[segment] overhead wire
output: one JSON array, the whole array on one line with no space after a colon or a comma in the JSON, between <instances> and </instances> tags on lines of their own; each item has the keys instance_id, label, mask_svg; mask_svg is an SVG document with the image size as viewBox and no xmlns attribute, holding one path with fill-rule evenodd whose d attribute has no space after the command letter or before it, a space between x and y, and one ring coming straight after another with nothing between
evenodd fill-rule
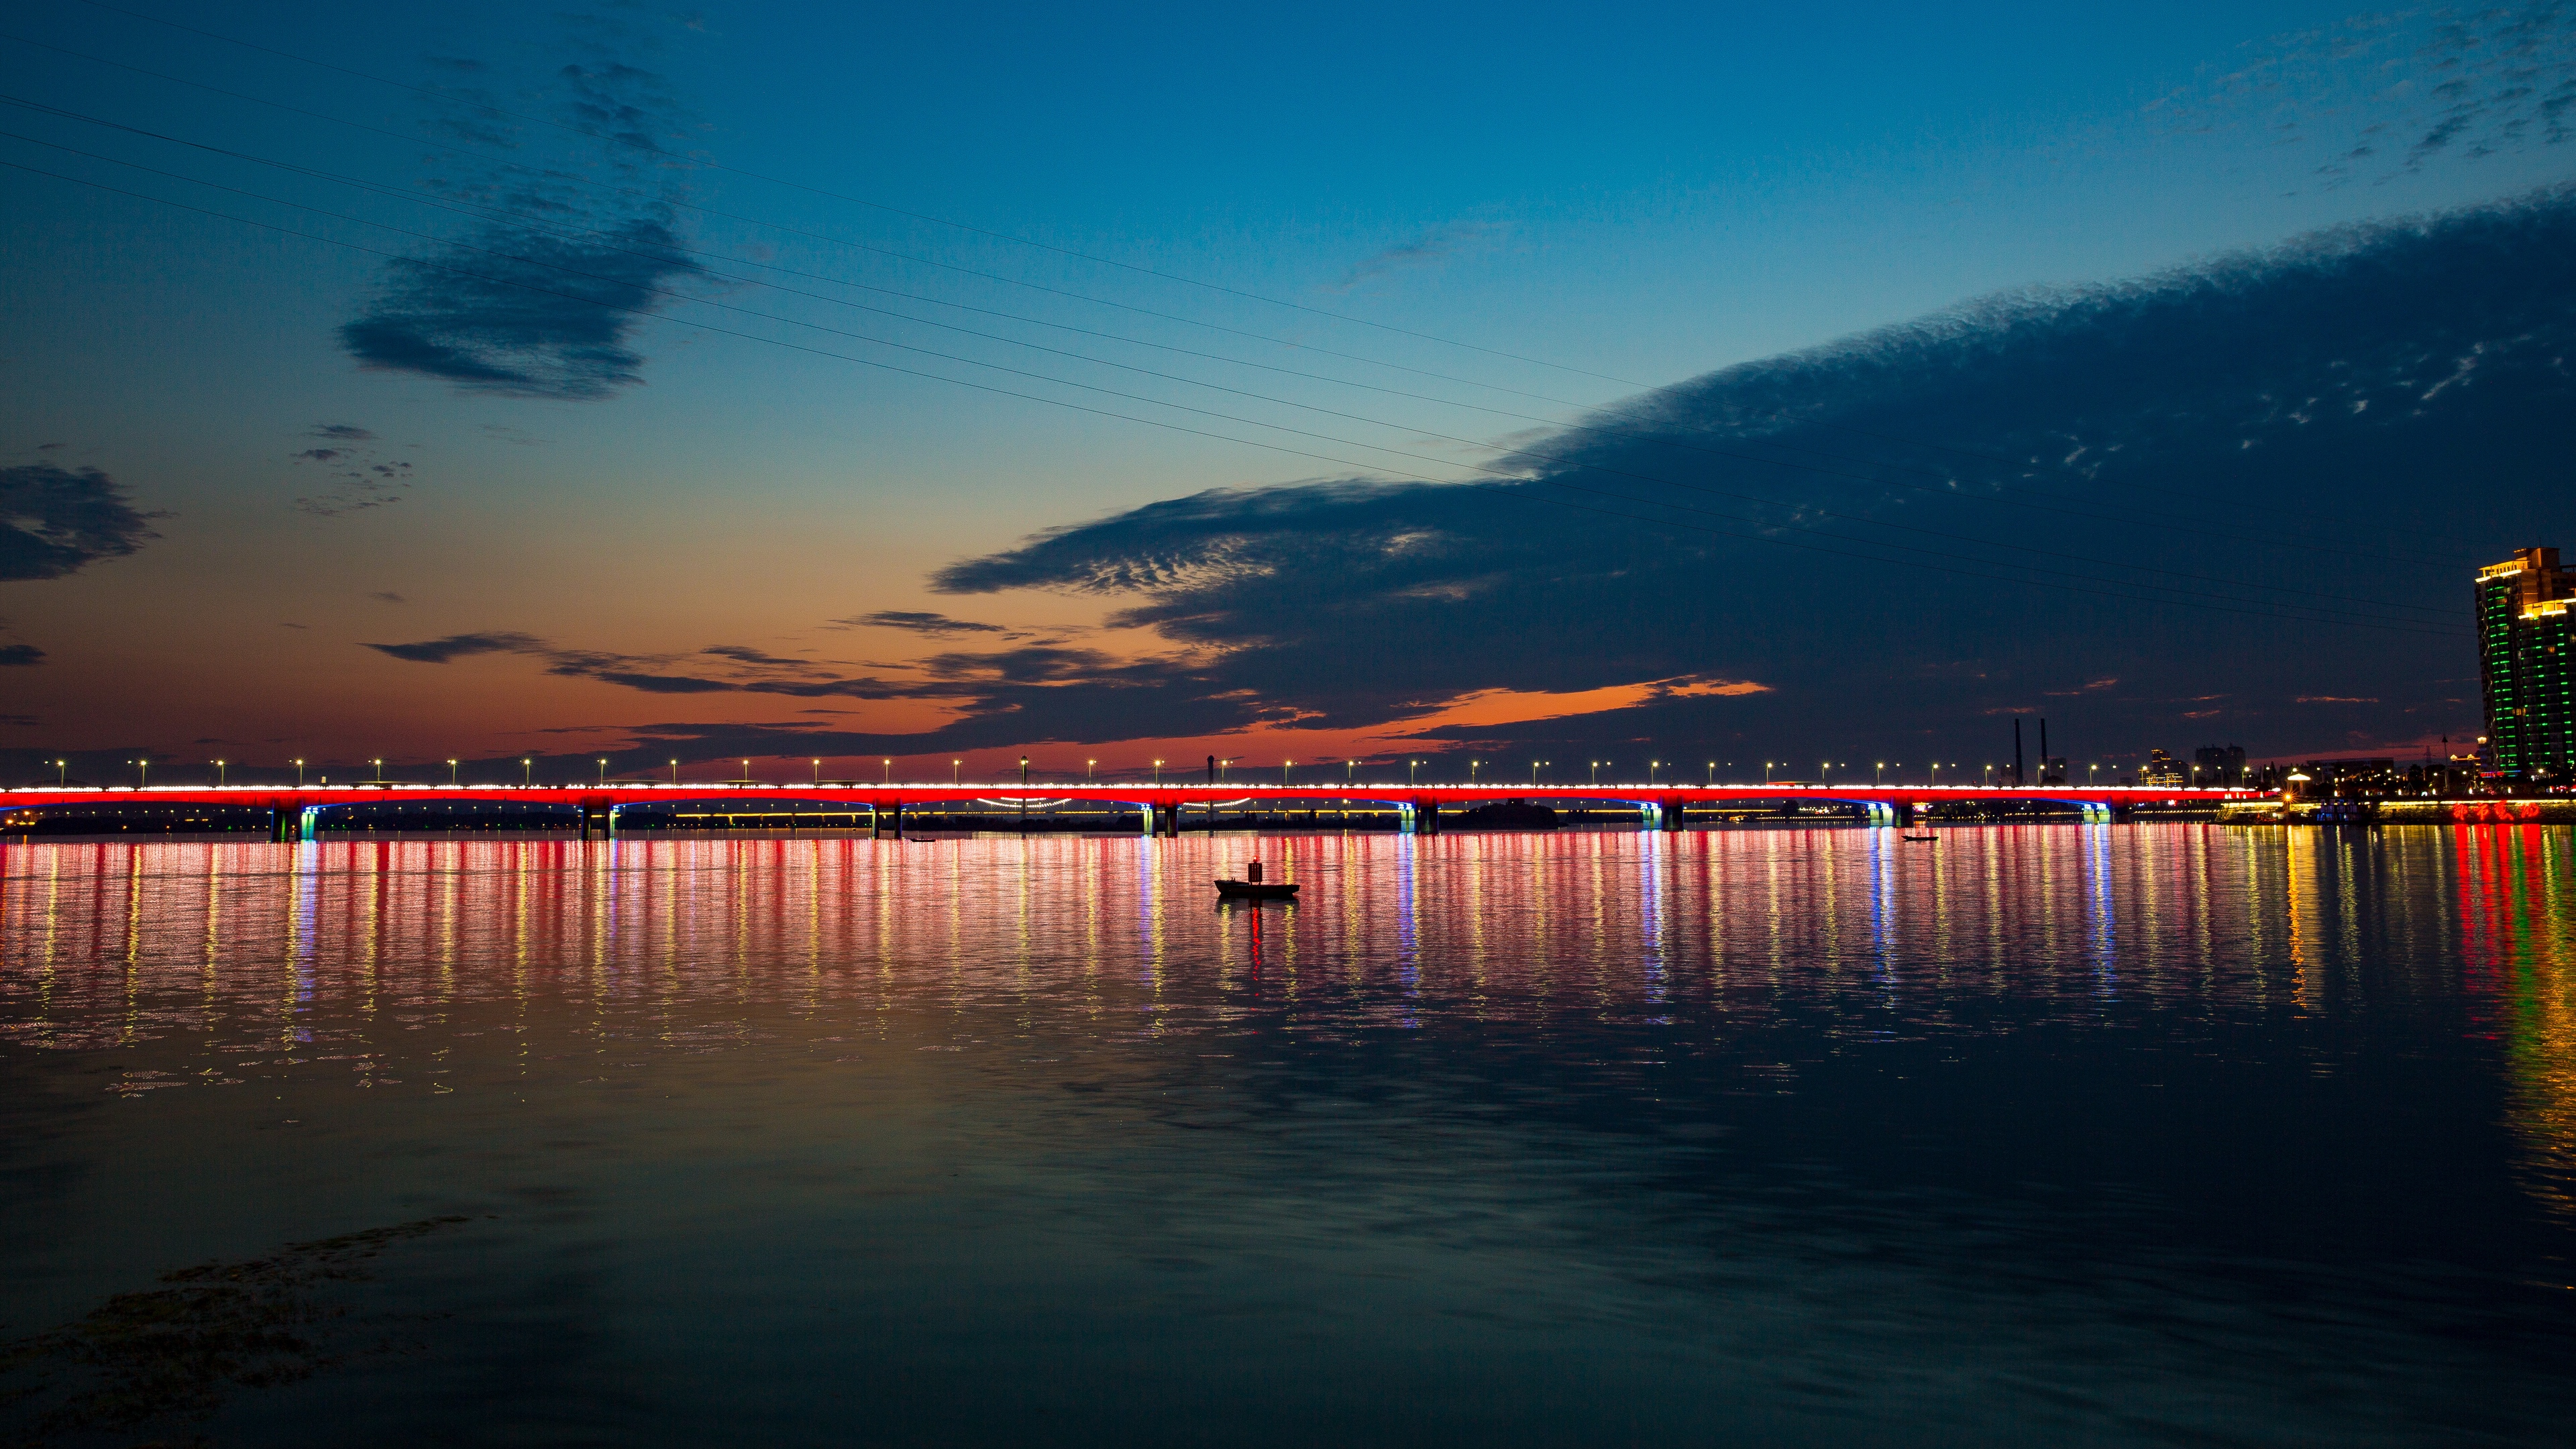
<instances>
[{"instance_id":1,"label":"overhead wire","mask_svg":"<svg viewBox=\"0 0 2576 1449\"><path fill-rule=\"evenodd\" d=\"M1077 300L1271 343L1283 347L1292 347L1370 366L1382 367L1584 410L1597 409L1601 405L1581 403L1359 355L1285 340L1163 311L1143 307L998 274L929 259L870 244L811 232L737 214L710 209L641 189L590 180L577 176L560 176L555 178L628 195L652 198L657 204L666 204L682 210L690 210L702 215L711 215L753 226L764 227L785 233ZM615 143L617 140L569 123L555 121L545 117L530 116L466 99L432 87L418 86L99 3L99 0L83 0L95 7L325 69L344 73L374 83L387 85L457 105L468 105L516 120L546 125L603 142ZM101 65L125 70L202 90L225 97L271 107L403 141L411 144L421 144L462 155L491 156L493 153L472 147L462 147L416 137L159 72L154 72L125 62L116 61L6 33L0 32L0 37L60 53ZM2038 508L2045 511L2104 522L2117 522L2127 527L2145 527L2162 531L2220 538L2241 544L2251 542L2256 547L2266 546L2266 539L2247 540L2243 533L2199 527L2165 518L2117 518L2074 508L2066 508L2060 504L2038 505L2024 503L2017 506ZM1927 443L1830 422L1822 419L1809 419L1810 424L1914 447L1927 447L2006 462L2015 467L2030 467L2035 460L2009 459L2002 455L1952 447L1949 444ZM1863 466L1900 471L1900 472L1914 472L1926 476L1943 478L1945 482L1956 482L1951 476L1930 470L1910 467L1880 459L1851 459L1848 455L1830 453L1811 446L1766 439L1744 440L1760 446L1805 453L1837 460L1856 462ZM968 231L983 231L970 225L879 204L857 197L841 197L829 191L757 173L715 165L714 163L702 163L703 169L723 170L762 180L777 181L778 183L904 215L919 215L923 219L950 226L955 226ZM1693 443L1665 432L1652 435L1651 440L1659 445L1794 468L1806 467L1795 463L1754 454L1733 453ZM1897 479L1862 479L1880 486L1904 487L1942 497L2013 505L2013 500L1943 487L1909 484ZM1388 392L1438 403L1523 418L1530 415L1509 413L1507 410L1483 408L1480 405L1450 399L1432 399L1420 394L1401 393L1400 390L1373 388L1372 385L1331 378L1309 373L1294 373L1328 383ZM1016 314L997 313L990 310L930 297L903 292L894 293L938 305L1002 316L1015 317L1017 320L1029 322L1032 325L1064 328L1066 325L1032 318L1016 318ZM2410 557L2427 564L2456 566L2464 555L2455 553L2440 557L2391 548L2384 540L2371 545L2393 556ZM1979 480L1986 486L2003 492L2028 493L2053 500L2058 496L2045 490L2029 486L2002 482L1994 479ZM1611 425L1587 425L1582 423L1566 423L1555 419L1533 419L1561 429L1596 428L1601 431L1616 431ZM1067 328L1147 347L1166 347L1166 345L1133 338L1122 338L1117 334L1092 333L1090 329ZM1130 267L1131 270L1153 270L1132 267L1130 264L1116 262L1114 259L1098 258L1079 252L1066 253L1109 265ZM1649 387L1649 385L1603 374L1589 374L1634 387ZM893 289L876 288L864 283L850 282L833 278L836 284L893 292ZM1472 344L1449 343L1449 340L1418 333L1427 340L1472 348ZM1174 275L1173 280L1188 281L1193 284L1217 287L1219 290L1232 290L1210 283L1202 283ZM1265 368L1271 366L1237 359L1224 359L1236 362L1238 365ZM996 237L1024 242L1026 239L1016 238L1007 233L985 232ZM2127 485L2148 492L2165 492L2140 484ZM758 262L734 259L737 265L766 266ZM928 321L928 319L910 319L931 326L946 325ZM1064 250L1033 242L1027 244L1052 250ZM1542 360L1528 359L1547 366L1560 366ZM1560 370L1581 373L1582 369L1562 368ZM1342 316L1325 310L1323 316ZM669 151L656 153L671 158ZM1286 372L1295 372L1293 369L1271 369ZM2419 606L2391 605L2411 609ZM2301 520L2312 527L2314 520ZM1191 353L1190 349L1168 349ZM1828 472L1807 467L1807 471ZM1365 322L1365 319L1351 319ZM1299 305L1290 303L1280 305ZM2148 570L2157 572L2171 571ZM1118 364L1104 364L1104 365L1118 365Z\"/></svg>"},{"instance_id":2,"label":"overhead wire","mask_svg":"<svg viewBox=\"0 0 2576 1449\"><path fill-rule=\"evenodd\" d=\"M1871 528L1880 528L1994 549L2093 564L2088 577L2105 565L2093 556L1909 524L1821 507L1803 501L1782 499L1699 484L1528 448L1508 447L1419 427L1414 424L1305 403L1191 377L1051 347L1021 339L883 309L765 281L701 269L702 274L719 281L746 284L933 327L1082 362L1264 402L1377 426L1398 429L1444 441L1491 451L1502 457L1525 457L1560 467L1591 471L1767 507L1782 508ZM473 203L459 204L413 191L331 173L91 117L1 94L2 101L142 136L347 185L376 194L486 220L498 215L530 229L565 237L597 238L599 249L654 262L667 261L671 254L712 258L718 254L676 245L666 250L647 250L617 244L609 234L591 228L566 228L547 219ZM536 265L600 281L616 282L620 280L565 267L561 264L446 239L239 188L225 186L181 173L171 172L11 132L0 132L10 138L246 197L387 230L439 245L458 247L529 265ZM2449 611L2357 596L2326 594L2306 585L2277 585L2141 564L2112 564L2127 571L2277 593L2296 594L2303 598L2355 604L2372 608L2439 615ZM1787 460L1700 446L1695 451L1757 464L1785 468L1876 486L1916 487L1921 486ZM792 326L808 327L869 342L911 350L907 344L717 302L669 288L646 287L651 291L685 302L697 302ZM1395 455L1457 467L1471 467L1506 476L1516 476L1507 470L1457 463L1356 440L1307 433L1339 444L1391 452ZM1999 501L1979 495L1932 489L1937 495L1963 501ZM929 355L974 366L994 367L998 365L929 350ZM1111 395L1160 406L1186 406L1109 390ZM1278 428L1284 425L1211 413L1246 425ZM1062 379L1048 379L1069 386L1091 386ZM1551 486L1561 486L1557 479L1532 480ZM2163 588L2168 586L2141 583L2140 587ZM1666 441L1648 434L1648 442Z\"/></svg>"},{"instance_id":3,"label":"overhead wire","mask_svg":"<svg viewBox=\"0 0 2576 1449\"><path fill-rule=\"evenodd\" d=\"M1349 447L1357 447L1417 461L1487 473L1513 481L1591 492L1559 477L1524 478L1516 472L1487 465L1433 458L1411 451L1215 411L988 362L794 318L762 312L668 288L587 272L555 262L437 237L384 223L207 181L201 179L37 140L33 143L224 192L392 232L418 240L488 256L667 297L677 302L710 306L760 320L801 327L949 361L1094 392L1150 406L1164 407L1248 426L1266 428ZM1846 513L1658 477L1603 465L1559 458L1526 450L1500 450L1506 457L1516 453L1563 466L1765 506L1787 508L1862 526L1881 528L2055 558L2083 559L2059 551L1984 539ZM2434 613L2438 611L2383 601L2320 594L2312 589L2217 579L2213 576L2131 565L2132 571L2207 582L2228 583L2271 592L2294 593L2306 598L2354 603L2369 607ZM1184 384L1207 387L1262 401L1384 427L1402 428L1406 425L1251 393L1199 380L1109 362L1113 366ZM1769 523L1729 514L1709 514L1755 525L1787 529L1875 547L1891 546L1880 540L1859 539L1798 523ZM2134 580L2117 580L2124 585L2192 597L2237 599L2235 595L2223 595ZM2067 577L2100 577L2098 569L2079 572L1987 559L1978 562ZM1633 503L1688 512L1708 512L1661 500L1640 499L1618 494L1603 494ZM1019 344L1082 361L1100 361L1032 344ZM1480 446L1473 440L1433 433L1428 436ZM972 334L1010 343L1016 340L983 333ZM16 140L34 140L11 133L0 132Z\"/></svg>"},{"instance_id":4,"label":"overhead wire","mask_svg":"<svg viewBox=\"0 0 2576 1449\"><path fill-rule=\"evenodd\" d=\"M1766 543L1906 569L2017 584L2131 602L2172 606L2250 617L2305 623L2323 623L2391 632L2455 638L2458 631L2419 628L2410 624L2353 618L2344 613L2305 613L2290 606L2266 605L2264 601L2206 595L2209 599L2225 598L2226 602L2199 602L2192 597L2162 598L2104 588L2091 588L2011 575L1961 568L1951 565L1898 556L1896 559L1876 553L1861 553L1849 548L1829 548L1818 544L1778 537L1775 532L1747 532L1705 526L1657 516L1633 515L1530 494L1505 485L1539 480L1505 478L1479 484L1458 485L1454 481L1111 410L850 355L729 328L725 328L691 318L678 317L638 307L623 306L574 293L556 291L513 279L449 266L362 244L256 219L214 210L84 178L0 159L1 166L232 222L261 228L402 262L402 264L573 301L640 317L658 317L719 335L725 335L870 367L1082 412L1271 451L1354 467L1430 484L1475 487L1480 492L1496 497L1515 498L1666 527ZM1150 406L1160 406L1258 427L1268 428L1369 450L1409 456L1450 468L1477 468L1480 465L1452 463L1449 460L1427 459L1401 451L1238 417L904 346L904 344L888 344L861 334L842 334L1057 384L1127 398ZM1760 521L1551 481L1550 485L1648 508L1660 508L1726 519L1747 524L1756 529L1784 527L1782 525L1764 525ZM1843 543L1859 544L1862 548L1884 549L1890 546L1872 540L1850 538L1793 525L1787 527ZM2150 589L2185 596L2194 592L2124 580L2112 580L2124 589ZM2059 573L1995 560L1973 560L1993 567L2021 568L2025 573ZM400 232L384 223L361 222ZM751 313L774 321L792 320ZM551 266L540 261L528 261L530 265ZM2253 607L2234 607L2235 605L2252 605ZM704 299L682 299L702 302ZM827 332L840 330L824 328Z\"/></svg>"}]
</instances>

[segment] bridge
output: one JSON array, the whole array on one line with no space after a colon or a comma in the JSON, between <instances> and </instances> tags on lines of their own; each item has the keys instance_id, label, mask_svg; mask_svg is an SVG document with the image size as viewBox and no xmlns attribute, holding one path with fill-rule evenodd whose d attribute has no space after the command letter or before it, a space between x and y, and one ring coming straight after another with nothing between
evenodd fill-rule
<instances>
[{"instance_id":1,"label":"bridge","mask_svg":"<svg viewBox=\"0 0 2576 1449\"><path fill-rule=\"evenodd\" d=\"M1264 810L1392 809L1406 833L1438 834L1446 813L1523 801L1635 812L1640 829L1680 831L1689 812L1814 803L1851 806L1870 824L1887 826L1929 817L1942 806L2051 807L2104 823L2141 806L2187 808L2272 798L2264 792L2244 788L1830 784L1695 785L1649 784L1567 785L1370 783L1275 785L1097 782L1080 784L732 783L609 783L571 786L441 785L383 782L304 786L31 787L0 791L0 832L41 813L107 814L138 809L196 808L269 812L273 841L312 840L334 811L511 806L560 810L569 825L576 810L583 837L615 835L621 812L726 805L749 811L773 807L867 816L873 834L901 836L908 811L916 817L968 805L1042 811L1102 807L1136 816L1147 835L1176 835L1194 823L1209 829L1225 814Z\"/></svg>"}]
</instances>

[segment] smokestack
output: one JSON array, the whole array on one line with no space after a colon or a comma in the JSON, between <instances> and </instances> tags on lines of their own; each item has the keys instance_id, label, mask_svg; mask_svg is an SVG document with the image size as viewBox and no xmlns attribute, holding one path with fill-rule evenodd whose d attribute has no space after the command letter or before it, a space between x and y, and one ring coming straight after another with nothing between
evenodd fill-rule
<instances>
[{"instance_id":1,"label":"smokestack","mask_svg":"<svg viewBox=\"0 0 2576 1449\"><path fill-rule=\"evenodd\" d=\"M1211 785L1216 784L1216 758L1211 755L1206 758L1206 782Z\"/></svg>"},{"instance_id":2,"label":"smokestack","mask_svg":"<svg viewBox=\"0 0 2576 1449\"><path fill-rule=\"evenodd\" d=\"M2018 787L2023 783L2023 747L2021 721L2016 717L2014 721L2014 749L2013 786Z\"/></svg>"}]
</instances>

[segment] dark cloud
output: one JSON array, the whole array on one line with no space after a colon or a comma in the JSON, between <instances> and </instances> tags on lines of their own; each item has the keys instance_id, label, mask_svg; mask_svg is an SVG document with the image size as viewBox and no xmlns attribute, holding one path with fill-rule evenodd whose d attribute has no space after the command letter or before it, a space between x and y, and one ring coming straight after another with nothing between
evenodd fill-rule
<instances>
[{"instance_id":1,"label":"dark cloud","mask_svg":"<svg viewBox=\"0 0 2576 1449\"><path fill-rule=\"evenodd\" d=\"M362 442L375 441L378 436L366 428L345 424L317 424L307 432L310 437L345 442Z\"/></svg>"},{"instance_id":2,"label":"dark cloud","mask_svg":"<svg viewBox=\"0 0 2576 1449\"><path fill-rule=\"evenodd\" d=\"M375 591L367 595L370 599L391 604L403 604L408 602L404 595L390 591Z\"/></svg>"},{"instance_id":3,"label":"dark cloud","mask_svg":"<svg viewBox=\"0 0 2576 1449\"><path fill-rule=\"evenodd\" d=\"M50 442L37 445L36 451L54 451L62 449L68 445L60 442Z\"/></svg>"},{"instance_id":4,"label":"dark cloud","mask_svg":"<svg viewBox=\"0 0 2576 1449\"><path fill-rule=\"evenodd\" d=\"M2045 706L2104 738L2180 729L2173 701L2227 691L2226 727L2288 735L2298 724L2265 716L2303 694L2405 699L2460 670L2467 570L2523 543L2576 539L2565 483L2576 402L2576 196L2555 190L2504 206L2324 237L2126 284L2005 297L1805 352L1733 368L1635 399L1550 442L1532 480L1456 487L1352 481L1202 493L1040 535L1017 548L943 569L934 586L960 595L1039 587L1120 599L1112 624L1151 630L1187 653L1144 678L1082 664L1048 687L1043 712L1098 740L1264 716L1344 726L1404 723L1438 702L1485 690L1574 692L1698 674L1764 683L1766 693L1664 700L1610 717L1451 731L1460 738L1614 741L1673 729L1704 745L1765 739L1786 753L1982 737L1988 712ZM992 655L997 687L1050 678L1052 654L1024 668ZM2395 738L2427 727L2391 709L2379 724Z\"/></svg>"},{"instance_id":5,"label":"dark cloud","mask_svg":"<svg viewBox=\"0 0 2576 1449\"><path fill-rule=\"evenodd\" d=\"M547 230L496 220L442 246L390 263L376 297L338 332L343 345L364 369L420 373L468 392L565 400L601 399L641 382L645 359L633 344L638 327L667 301L666 287L701 273L672 231L687 162L671 145L694 124L662 76L631 61L642 38L614 19L560 16L572 30L563 42L581 55L513 87L481 89L477 72L454 70L431 127L479 148L526 157L433 178L433 187L470 202L555 220ZM540 154L538 145L562 150L564 133L526 123L530 92L542 117L582 131L565 154ZM614 190L580 185L583 180L612 182Z\"/></svg>"},{"instance_id":6,"label":"dark cloud","mask_svg":"<svg viewBox=\"0 0 2576 1449\"><path fill-rule=\"evenodd\" d=\"M523 653L540 651L544 641L523 633L503 631L457 634L434 640L399 644L367 643L363 646L397 659L419 663L445 664L457 658L500 652Z\"/></svg>"},{"instance_id":7,"label":"dark cloud","mask_svg":"<svg viewBox=\"0 0 2576 1449\"><path fill-rule=\"evenodd\" d=\"M46 657L45 651L35 646L23 644L0 645L0 667L25 667L37 665Z\"/></svg>"},{"instance_id":8,"label":"dark cloud","mask_svg":"<svg viewBox=\"0 0 2576 1449\"><path fill-rule=\"evenodd\" d=\"M130 555L146 540L156 537L147 520L161 515L136 511L110 476L92 467L69 471L45 463L0 468L0 580L46 579L68 575L96 560Z\"/></svg>"},{"instance_id":9,"label":"dark cloud","mask_svg":"<svg viewBox=\"0 0 2576 1449\"><path fill-rule=\"evenodd\" d=\"M597 671L556 669L553 673L578 673L610 683L650 693L684 694L727 691L737 687L724 682L692 677L656 675L618 671Z\"/></svg>"},{"instance_id":10,"label":"dark cloud","mask_svg":"<svg viewBox=\"0 0 2576 1449\"><path fill-rule=\"evenodd\" d=\"M1008 633L1005 626L953 619L939 613L910 611L880 611L875 613L834 620L838 624L856 627L883 627L936 636L969 633Z\"/></svg>"},{"instance_id":11,"label":"dark cloud","mask_svg":"<svg viewBox=\"0 0 2576 1449\"><path fill-rule=\"evenodd\" d=\"M415 372L449 381L464 391L580 401L601 398L641 382L644 358L627 344L645 315L662 305L661 287L702 270L679 251L673 234L658 220L634 219L595 244L489 227L469 244L445 248L429 259L397 259L385 286L366 313L339 329L344 347L368 369Z\"/></svg>"}]
</instances>

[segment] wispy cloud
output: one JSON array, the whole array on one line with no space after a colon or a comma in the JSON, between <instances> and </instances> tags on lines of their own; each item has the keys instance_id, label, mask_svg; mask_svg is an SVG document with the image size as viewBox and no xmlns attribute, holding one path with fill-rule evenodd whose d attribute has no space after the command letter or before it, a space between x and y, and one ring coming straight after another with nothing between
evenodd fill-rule
<instances>
[{"instance_id":1,"label":"wispy cloud","mask_svg":"<svg viewBox=\"0 0 2576 1449\"><path fill-rule=\"evenodd\" d=\"M1008 633L1006 626L954 619L939 613L912 611L880 611L874 613L838 619L831 622L845 626L891 628L925 635L938 636L974 633Z\"/></svg>"},{"instance_id":2,"label":"wispy cloud","mask_svg":"<svg viewBox=\"0 0 2576 1449\"><path fill-rule=\"evenodd\" d=\"M323 444L305 448L289 456L293 466L313 468L329 480L327 486L293 500L294 508L321 517L333 517L399 503L413 482L414 466L410 461L386 456L376 447L377 435L366 428L345 424L320 424L303 434L306 440L324 440Z\"/></svg>"},{"instance_id":3,"label":"wispy cloud","mask_svg":"<svg viewBox=\"0 0 2576 1449\"><path fill-rule=\"evenodd\" d=\"M1395 274L1440 265L1456 256L1491 245L1502 233L1502 227L1482 222L1453 222L1424 232L1404 242L1387 247L1352 264L1328 290L1345 293Z\"/></svg>"}]
</instances>

